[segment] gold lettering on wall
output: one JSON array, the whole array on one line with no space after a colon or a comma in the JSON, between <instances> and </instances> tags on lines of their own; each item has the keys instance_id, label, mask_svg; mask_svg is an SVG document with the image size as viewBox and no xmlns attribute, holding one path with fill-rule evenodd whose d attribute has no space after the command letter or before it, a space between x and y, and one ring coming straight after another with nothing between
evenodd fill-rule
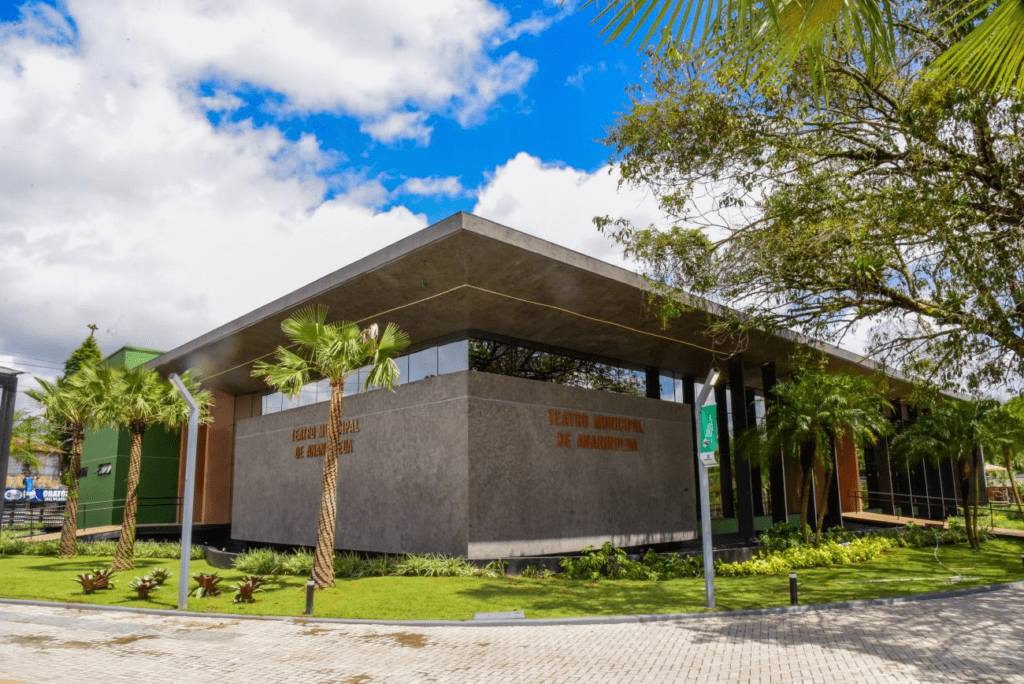
<instances>
[{"instance_id":1,"label":"gold lettering on wall","mask_svg":"<svg viewBox=\"0 0 1024 684\"><path fill-rule=\"evenodd\" d=\"M328 423L292 429L292 441L295 442L316 439L326 439L328 434ZM323 457L327 455L327 442L295 446L294 455L295 459ZM341 420L340 429L340 434L351 434L360 432L358 419ZM354 452L354 446L351 439L341 440L339 454L349 454Z\"/></svg>"},{"instance_id":2,"label":"gold lettering on wall","mask_svg":"<svg viewBox=\"0 0 1024 684\"><path fill-rule=\"evenodd\" d=\"M553 409L547 409L549 426L637 433L644 434L642 420L634 418L594 414L593 416L584 412ZM636 438L578 433L574 443L572 431L558 430L556 434L556 445L561 448L574 448L619 451L639 451L639 442Z\"/></svg>"}]
</instances>

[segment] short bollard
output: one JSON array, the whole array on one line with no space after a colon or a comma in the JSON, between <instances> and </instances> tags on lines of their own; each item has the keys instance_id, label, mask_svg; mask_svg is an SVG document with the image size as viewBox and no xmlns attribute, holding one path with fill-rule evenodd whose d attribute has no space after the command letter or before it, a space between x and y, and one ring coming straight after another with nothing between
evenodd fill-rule
<instances>
[{"instance_id":1,"label":"short bollard","mask_svg":"<svg viewBox=\"0 0 1024 684\"><path fill-rule=\"evenodd\" d=\"M314 581L311 579L307 581L306 588L306 605L304 615L311 615L313 608L313 602L315 587Z\"/></svg>"},{"instance_id":2,"label":"short bollard","mask_svg":"<svg viewBox=\"0 0 1024 684\"><path fill-rule=\"evenodd\" d=\"M797 573L789 573L790 593L790 597L791 605L795 606L798 605L798 596Z\"/></svg>"}]
</instances>

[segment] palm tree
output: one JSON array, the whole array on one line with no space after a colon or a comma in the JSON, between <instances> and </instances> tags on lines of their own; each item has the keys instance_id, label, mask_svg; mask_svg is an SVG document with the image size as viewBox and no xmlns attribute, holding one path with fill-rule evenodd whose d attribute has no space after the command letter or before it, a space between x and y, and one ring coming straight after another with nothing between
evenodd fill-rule
<instances>
[{"instance_id":1,"label":"palm tree","mask_svg":"<svg viewBox=\"0 0 1024 684\"><path fill-rule=\"evenodd\" d=\"M101 410L101 419L105 422L126 427L131 437L126 493L121 531L112 566L116 571L134 568L134 545L137 519L138 489L144 435L152 425L161 425L169 429L179 428L188 422L189 408L173 386L154 370L144 366L112 369L114 379L108 397ZM200 390L191 373L185 372L181 378L199 406L201 422L208 422L212 398L208 390Z\"/></svg>"},{"instance_id":2,"label":"palm tree","mask_svg":"<svg viewBox=\"0 0 1024 684\"><path fill-rule=\"evenodd\" d=\"M662 43L696 37L699 31L706 40L721 34L734 51L737 61L754 60L762 63L754 68L761 78L770 80L789 70L799 54L807 55L813 67L829 49L841 44L856 45L871 70L875 63L890 65L895 61L894 27L899 20L896 0L714 0L608 0L593 21L605 23L601 32L610 42L624 36L626 44L639 34L642 47L657 35ZM942 34L935 38L950 47L930 67L1003 96L1024 94L1024 84L1016 77L1024 64L1024 0L937 0L916 11L929 11L941 15ZM599 0L587 0L583 6L600 5Z\"/></svg>"},{"instance_id":3,"label":"palm tree","mask_svg":"<svg viewBox=\"0 0 1024 684\"><path fill-rule=\"evenodd\" d=\"M980 547L977 516L980 465L979 449L997 445L1000 428L996 402L989 400L976 401L945 401L921 412L915 420L904 427L891 442L890 453L906 465L924 460L938 464L950 458L956 463L968 542L974 550Z\"/></svg>"},{"instance_id":4,"label":"palm tree","mask_svg":"<svg viewBox=\"0 0 1024 684\"><path fill-rule=\"evenodd\" d=\"M1009 485L1022 520L1024 520L1024 505L1019 488L1016 482L1016 474L1024 460L1024 397L1015 397L997 409L993 417L996 424L992 433L994 451L1001 453L1003 466L1006 471Z\"/></svg>"},{"instance_id":5,"label":"palm tree","mask_svg":"<svg viewBox=\"0 0 1024 684\"><path fill-rule=\"evenodd\" d=\"M291 344L288 348L279 346L275 353L275 363L260 361L255 364L252 375L264 379L268 385L290 397L298 396L303 386L314 380L325 379L331 383L331 393L327 434L327 447L323 468L323 484L318 523L314 565L312 577L317 588L322 589L334 585L334 545L337 511L337 482L343 409L343 392L346 379L361 368L369 366L364 388L383 387L391 390L399 378L399 371L393 359L409 345L409 336L390 322L379 336L376 324L362 330L354 323L342 321L327 323L327 307L319 306L300 309L282 322L281 328Z\"/></svg>"},{"instance_id":6,"label":"palm tree","mask_svg":"<svg viewBox=\"0 0 1024 684\"><path fill-rule=\"evenodd\" d=\"M70 438L71 465L65 475L67 498L63 520L59 556L63 558L74 557L77 551L77 528L79 473L81 466L81 452L86 429L101 424L100 414L113 380L112 369L85 364L71 376L53 383L36 378L39 388L28 390L27 395L40 404L50 424L67 426Z\"/></svg>"},{"instance_id":7,"label":"palm tree","mask_svg":"<svg viewBox=\"0 0 1024 684\"><path fill-rule=\"evenodd\" d=\"M809 542L808 509L813 483L816 491L820 492L815 544L820 544L823 522L827 509L827 493L833 477L832 451L836 440L847 437L858 447L874 443L879 436L888 434L893 428L882 412L891 407L870 378L842 373L829 374L821 370L799 370L792 378L774 387L775 400L768 404L763 424L740 439L740 447L767 465L779 458L799 464L801 476L799 484L799 504L801 528L805 544ZM821 471L824 481L817 475Z\"/></svg>"}]
</instances>

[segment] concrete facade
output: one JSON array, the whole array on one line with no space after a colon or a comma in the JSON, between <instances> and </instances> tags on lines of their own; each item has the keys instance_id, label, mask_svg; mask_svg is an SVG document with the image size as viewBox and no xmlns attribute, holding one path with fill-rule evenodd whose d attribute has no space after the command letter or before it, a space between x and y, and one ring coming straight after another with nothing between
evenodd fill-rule
<instances>
[{"instance_id":1,"label":"concrete facade","mask_svg":"<svg viewBox=\"0 0 1024 684\"><path fill-rule=\"evenodd\" d=\"M692 539L696 532L689 412L681 405L464 370L400 387L394 392L377 391L344 399L351 451L340 456L336 548L376 552L426 552L482 558L567 552L607 541L626 546ZM328 404L322 403L237 422L231 536L251 541L313 546L323 461L316 446L326 441L319 427L327 421Z\"/></svg>"}]
</instances>

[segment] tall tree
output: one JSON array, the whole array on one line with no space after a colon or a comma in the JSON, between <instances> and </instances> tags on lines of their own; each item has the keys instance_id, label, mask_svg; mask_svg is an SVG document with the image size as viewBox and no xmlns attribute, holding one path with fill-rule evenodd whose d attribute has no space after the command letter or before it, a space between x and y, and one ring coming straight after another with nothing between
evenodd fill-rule
<instances>
[{"instance_id":1,"label":"tall tree","mask_svg":"<svg viewBox=\"0 0 1024 684\"><path fill-rule=\"evenodd\" d=\"M994 419L997 424L994 430L994 441L993 448L998 452L1006 472L1010 489L1022 520L1024 520L1024 502L1022 498L1020 488L1016 480L1016 473L1021 471L1024 460L1024 397L1016 397L1000 406Z\"/></svg>"},{"instance_id":2,"label":"tall tree","mask_svg":"<svg viewBox=\"0 0 1024 684\"><path fill-rule=\"evenodd\" d=\"M128 428L131 440L123 519L112 568L118 570L134 568L134 545L136 533L139 483L144 436L151 426L160 425L169 429L179 428L187 423L190 413L188 406L171 383L164 379L154 370L145 366L112 369L113 381L100 415L105 422ZM200 407L200 422L208 422L213 398L208 390L201 390L191 373L185 372L181 379Z\"/></svg>"},{"instance_id":3,"label":"tall tree","mask_svg":"<svg viewBox=\"0 0 1024 684\"><path fill-rule=\"evenodd\" d=\"M815 545L820 544L824 517L827 511L827 494L834 476L832 454L838 439L851 439L857 447L875 443L878 437L891 433L892 426L883 412L891 407L873 380L862 376L840 373L831 374L818 369L804 369L795 373L792 378L776 385L773 390L774 400L768 403L764 422L741 440L741 446L767 465L779 458L797 464L801 477L798 487L801 530L805 543L809 541L808 510L813 491L819 492L820 501L816 503L817 514ZM814 453L812 458L803 458L804 453Z\"/></svg>"},{"instance_id":4,"label":"tall tree","mask_svg":"<svg viewBox=\"0 0 1024 684\"><path fill-rule=\"evenodd\" d=\"M998 403L990 400L974 401L945 400L921 412L915 420L903 426L890 443L890 452L904 468L915 462L926 461L937 465L953 458L958 476L960 494L969 544L976 550L980 545L978 518L979 482L983 464L979 449L991 450L998 441Z\"/></svg>"},{"instance_id":5,"label":"tall tree","mask_svg":"<svg viewBox=\"0 0 1024 684\"><path fill-rule=\"evenodd\" d=\"M944 49L934 18L907 11L896 17L896 66L870 74L857 51L827 53L821 67L833 97L819 108L809 108L802 96L812 87L806 68L795 71L785 89L737 84L732 69L720 62L721 46L666 55L651 62L647 85L608 135L625 183L653 192L675 227L664 232L605 216L596 220L640 263L671 312L681 288L740 310L714 327L723 336L737 330L791 328L825 340L839 340L858 325L875 328L868 346L873 355L925 377L969 389L1024 377L1024 137L1024 102L980 94L962 82L927 77L920 68Z\"/></svg>"},{"instance_id":6,"label":"tall tree","mask_svg":"<svg viewBox=\"0 0 1024 684\"><path fill-rule=\"evenodd\" d=\"M831 50L855 47L862 55L868 72L887 69L899 62L898 39L903 14L908 10L921 15L930 14L939 17L934 31L943 46L931 67L936 74L963 78L996 95L1024 95L1024 85L1018 77L1024 62L1024 0L964 0L955 2L900 0L652 0L587 0L583 6L598 6L595 22L604 23L603 33L611 41L621 37L628 43L639 35L641 46L658 37L662 45L702 36L704 42L722 41L730 48L724 57L764 82L782 79L803 59L811 65L812 79L819 88L829 91L820 69Z\"/></svg>"},{"instance_id":7,"label":"tall tree","mask_svg":"<svg viewBox=\"0 0 1024 684\"><path fill-rule=\"evenodd\" d=\"M370 367L363 388L379 387L391 390L399 378L399 371L393 359L408 347L410 337L390 322L380 334L376 324L361 330L357 324L343 321L327 323L327 307L319 306L300 309L282 322L281 327L290 343L289 347L278 346L274 363L259 361L255 365L251 375L264 379L268 385L290 397L298 396L303 386L315 380L327 379L331 386L326 453L323 464L323 479L312 580L317 588L322 589L334 585L334 546L337 512L338 462L342 441L343 392L346 379L363 367Z\"/></svg>"},{"instance_id":8,"label":"tall tree","mask_svg":"<svg viewBox=\"0 0 1024 684\"><path fill-rule=\"evenodd\" d=\"M101 422L100 414L109 393L113 378L112 369L85 364L72 375L53 383L36 378L39 388L28 390L27 395L40 404L47 419L52 424L67 425L69 433L70 466L65 473L64 480L67 487L67 498L63 521L59 555L64 558L76 556L79 476L81 467L81 452L86 428L98 426Z\"/></svg>"},{"instance_id":9,"label":"tall tree","mask_svg":"<svg viewBox=\"0 0 1024 684\"><path fill-rule=\"evenodd\" d=\"M63 378L67 379L74 375L84 365L99 366L102 361L102 354L95 340L94 335L97 326L89 324L90 334L72 353L65 362ZM71 426L61 423L51 423L49 440L61 446L65 453L61 458L61 477L65 478L70 465L71 455L70 445L73 438Z\"/></svg>"},{"instance_id":10,"label":"tall tree","mask_svg":"<svg viewBox=\"0 0 1024 684\"><path fill-rule=\"evenodd\" d=\"M15 413L9 456L21 465L23 476L28 477L42 466L36 452L48 450L54 451L58 448L48 443L49 427L44 415L30 415L22 410Z\"/></svg>"}]
</instances>

